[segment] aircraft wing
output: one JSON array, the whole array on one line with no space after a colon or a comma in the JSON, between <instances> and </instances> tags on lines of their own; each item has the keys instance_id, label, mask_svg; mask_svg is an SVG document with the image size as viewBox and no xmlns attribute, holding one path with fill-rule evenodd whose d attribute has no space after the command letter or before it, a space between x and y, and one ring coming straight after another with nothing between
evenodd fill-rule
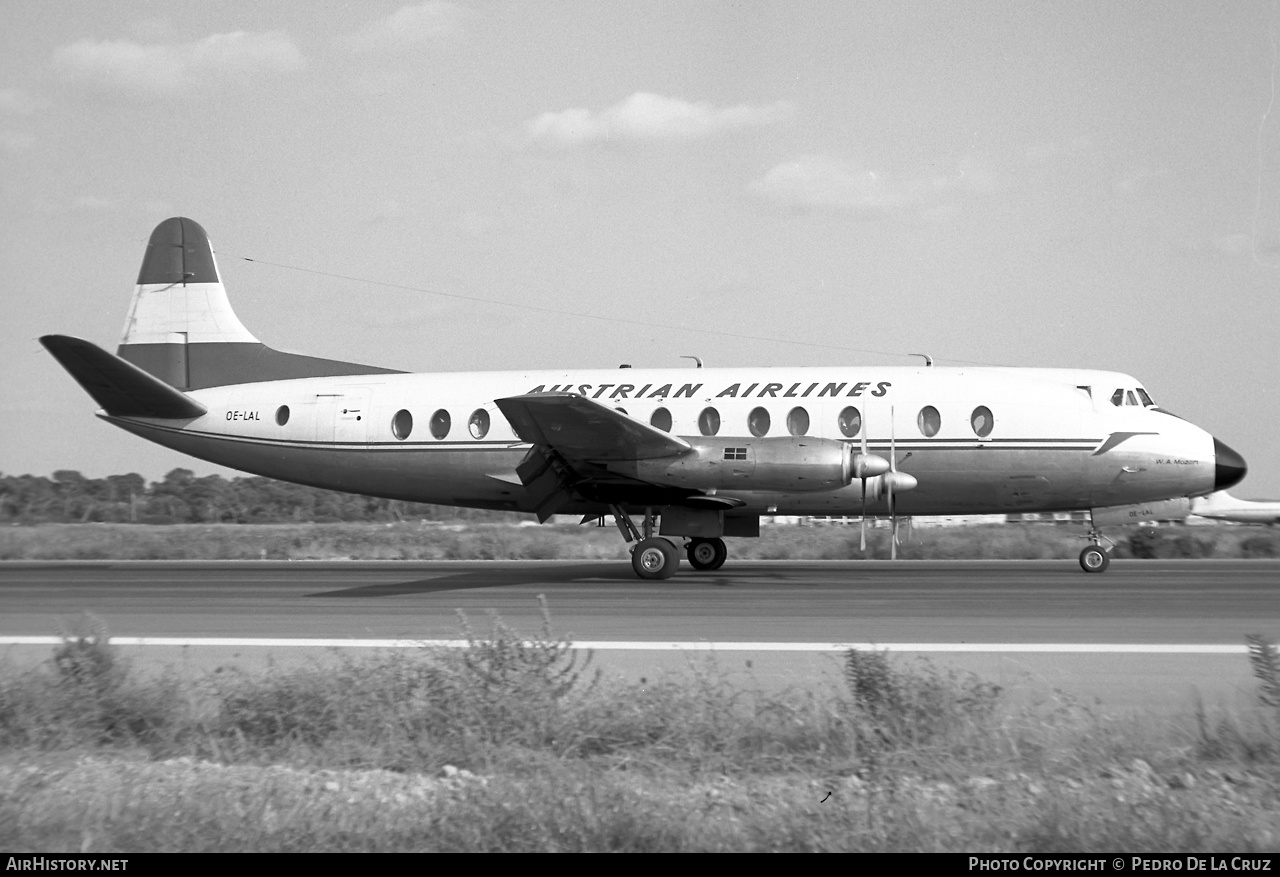
<instances>
[{"instance_id":1,"label":"aircraft wing","mask_svg":"<svg viewBox=\"0 0 1280 877\"><path fill-rule=\"evenodd\" d=\"M691 446L682 439L626 415L598 402L576 394L559 393L555 394L533 394L497 399L496 403L521 440L553 451L569 461L610 461L646 459L678 455L691 451Z\"/></svg>"},{"instance_id":2,"label":"aircraft wing","mask_svg":"<svg viewBox=\"0 0 1280 877\"><path fill-rule=\"evenodd\" d=\"M680 455L693 450L687 442L602 404L572 393L522 395L494 400L520 439L535 445L515 471L516 479L527 489L532 509L543 522L574 498L590 496L597 501L617 501L670 491L607 472L604 463ZM688 492L678 491L675 497L682 497Z\"/></svg>"},{"instance_id":3,"label":"aircraft wing","mask_svg":"<svg viewBox=\"0 0 1280 877\"><path fill-rule=\"evenodd\" d=\"M121 417L148 417L174 419L200 417L208 410L195 400L137 366L110 353L85 340L64 335L45 335L38 340L109 415Z\"/></svg>"}]
</instances>

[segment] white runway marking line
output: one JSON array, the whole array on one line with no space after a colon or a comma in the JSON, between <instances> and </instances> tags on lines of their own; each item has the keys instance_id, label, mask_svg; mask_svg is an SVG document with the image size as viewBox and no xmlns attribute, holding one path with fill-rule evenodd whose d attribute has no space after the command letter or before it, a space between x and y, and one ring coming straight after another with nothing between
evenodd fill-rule
<instances>
[{"instance_id":1,"label":"white runway marking line","mask_svg":"<svg viewBox=\"0 0 1280 877\"><path fill-rule=\"evenodd\" d=\"M570 646L575 649L592 650L755 652L843 652L848 650L906 652L1088 654L1181 654L1236 655L1249 653L1246 645L1214 644L966 643L836 643L602 641L575 641ZM465 648L469 643L465 640L275 638L161 637L119 637L109 637L110 644L119 646L323 648ZM29 645L61 645L64 639L54 636L0 636L0 646Z\"/></svg>"}]
</instances>

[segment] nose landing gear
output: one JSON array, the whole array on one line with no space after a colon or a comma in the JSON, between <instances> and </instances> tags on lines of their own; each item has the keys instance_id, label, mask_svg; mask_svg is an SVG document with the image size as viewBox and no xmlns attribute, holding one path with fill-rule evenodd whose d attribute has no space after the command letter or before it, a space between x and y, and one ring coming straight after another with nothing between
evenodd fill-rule
<instances>
[{"instance_id":1,"label":"nose landing gear","mask_svg":"<svg viewBox=\"0 0 1280 877\"><path fill-rule=\"evenodd\" d=\"M1103 573L1109 565L1111 559L1100 545L1091 545L1083 550L1078 558L1082 569L1087 573Z\"/></svg>"},{"instance_id":2,"label":"nose landing gear","mask_svg":"<svg viewBox=\"0 0 1280 877\"><path fill-rule=\"evenodd\" d=\"M1097 574L1104 572L1110 564L1110 558L1106 550L1102 546L1103 535L1097 527L1092 525L1087 538L1093 543L1082 551L1079 557L1080 566L1087 573Z\"/></svg>"}]
</instances>

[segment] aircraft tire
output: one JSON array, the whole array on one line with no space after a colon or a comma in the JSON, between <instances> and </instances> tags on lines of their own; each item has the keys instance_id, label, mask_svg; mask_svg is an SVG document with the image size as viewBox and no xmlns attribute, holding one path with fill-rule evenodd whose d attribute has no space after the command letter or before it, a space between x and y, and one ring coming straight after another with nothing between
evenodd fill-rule
<instances>
[{"instance_id":1,"label":"aircraft tire","mask_svg":"<svg viewBox=\"0 0 1280 877\"><path fill-rule=\"evenodd\" d=\"M687 555L689 563L697 570L710 571L719 569L725 562L727 558L727 548L723 540L719 538L705 539L692 539L687 547Z\"/></svg>"},{"instance_id":2,"label":"aircraft tire","mask_svg":"<svg viewBox=\"0 0 1280 877\"><path fill-rule=\"evenodd\" d=\"M676 548L669 540L659 537L652 537L640 541L632 551L632 567L640 578L649 580L670 578L676 573L679 563L679 556Z\"/></svg>"},{"instance_id":3,"label":"aircraft tire","mask_svg":"<svg viewBox=\"0 0 1280 877\"><path fill-rule=\"evenodd\" d=\"M1080 554L1079 561L1082 568L1086 573L1102 573L1109 567L1110 559L1106 552L1099 546L1094 545L1086 548Z\"/></svg>"}]
</instances>

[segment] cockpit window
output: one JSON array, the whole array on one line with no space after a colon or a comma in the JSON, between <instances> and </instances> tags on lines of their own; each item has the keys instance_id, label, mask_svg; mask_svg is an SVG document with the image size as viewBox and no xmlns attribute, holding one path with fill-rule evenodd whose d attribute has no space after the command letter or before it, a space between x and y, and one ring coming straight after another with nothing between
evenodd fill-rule
<instances>
[{"instance_id":1,"label":"cockpit window","mask_svg":"<svg viewBox=\"0 0 1280 877\"><path fill-rule=\"evenodd\" d=\"M1153 407L1155 403L1143 388L1132 389L1126 388L1119 388L1110 397L1111 403L1116 406Z\"/></svg>"}]
</instances>

